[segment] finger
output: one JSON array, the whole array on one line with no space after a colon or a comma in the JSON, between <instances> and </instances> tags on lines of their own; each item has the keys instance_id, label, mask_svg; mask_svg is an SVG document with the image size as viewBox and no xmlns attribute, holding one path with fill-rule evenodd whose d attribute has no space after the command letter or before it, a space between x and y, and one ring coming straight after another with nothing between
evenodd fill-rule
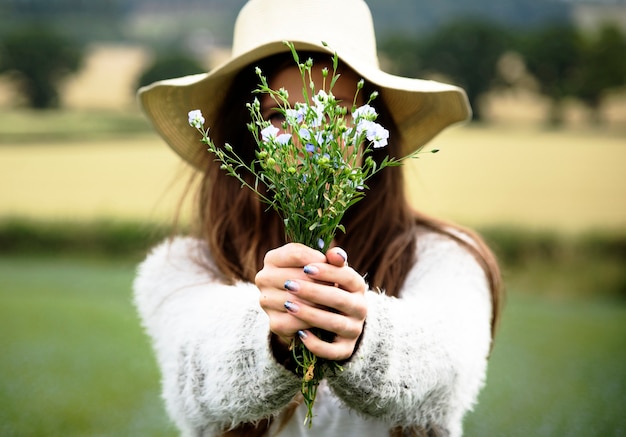
<instances>
[{"instance_id":1,"label":"finger","mask_svg":"<svg viewBox=\"0 0 626 437\"><path fill-rule=\"evenodd\" d=\"M264 265L272 265L280 267L302 267L310 263L322 263L326 262L326 257L319 251L298 243L289 243L276 249L271 250L266 253L264 260Z\"/></svg>"},{"instance_id":2,"label":"finger","mask_svg":"<svg viewBox=\"0 0 626 437\"><path fill-rule=\"evenodd\" d=\"M284 303L290 298L298 303L294 305L304 306L304 302L297 301L284 292L272 292L270 293L262 293L260 297L260 305L265 312L269 316L270 331L282 338L293 338L298 330L303 329L310 328L311 325L289 313Z\"/></svg>"},{"instance_id":3,"label":"finger","mask_svg":"<svg viewBox=\"0 0 626 437\"><path fill-rule=\"evenodd\" d=\"M313 282L293 280L289 280L285 282L285 287L293 297L288 299L301 301L325 309L331 308L342 314L359 319L364 319L367 312L367 308L366 301L363 295L359 293L350 293L337 287Z\"/></svg>"},{"instance_id":4,"label":"finger","mask_svg":"<svg viewBox=\"0 0 626 437\"><path fill-rule=\"evenodd\" d=\"M284 285L288 278L292 278L306 281L312 279L307 277L301 266L285 268L272 266L266 266L255 275L255 285L261 290L279 290L284 291L285 289Z\"/></svg>"},{"instance_id":5,"label":"finger","mask_svg":"<svg viewBox=\"0 0 626 437\"><path fill-rule=\"evenodd\" d=\"M339 247L335 247L330 249L326 253L326 257L329 263L336 266L340 267L348 265L348 257L346 251Z\"/></svg>"},{"instance_id":6,"label":"finger","mask_svg":"<svg viewBox=\"0 0 626 437\"><path fill-rule=\"evenodd\" d=\"M271 311L278 311L282 312L284 310L283 307L284 301L289 298L289 294L271 289L269 290L265 289L260 292L259 298L259 304L266 312Z\"/></svg>"},{"instance_id":7,"label":"finger","mask_svg":"<svg viewBox=\"0 0 626 437\"><path fill-rule=\"evenodd\" d=\"M270 331L284 340L290 340L294 338L299 330L310 329L312 326L303 321L294 317L286 312L280 313L273 313L270 319Z\"/></svg>"},{"instance_id":8,"label":"finger","mask_svg":"<svg viewBox=\"0 0 626 437\"><path fill-rule=\"evenodd\" d=\"M353 355L356 343L355 341L336 341L332 343L325 342L315 335L309 330L301 330L297 332L300 339L307 349L318 357L335 361L342 361L348 359Z\"/></svg>"},{"instance_id":9,"label":"finger","mask_svg":"<svg viewBox=\"0 0 626 437\"><path fill-rule=\"evenodd\" d=\"M305 303L289 300L284 305L288 312L294 317L311 326L336 334L337 336L352 339L356 339L361 333L364 319L357 317L349 317L345 315L308 305Z\"/></svg>"},{"instance_id":10,"label":"finger","mask_svg":"<svg viewBox=\"0 0 626 437\"><path fill-rule=\"evenodd\" d=\"M355 270L349 267L339 267L325 263L313 263L304 266L303 271L307 276L307 277L316 281L332 284L336 284L343 290L351 292L360 292L364 293L366 289L366 283L362 276L358 274Z\"/></svg>"},{"instance_id":11,"label":"finger","mask_svg":"<svg viewBox=\"0 0 626 437\"><path fill-rule=\"evenodd\" d=\"M259 297L259 303L262 309L271 317L276 313L283 315L287 312L287 308L285 306L285 302L290 301L302 306L302 305L315 306L313 302L308 302L302 298L297 296L283 289L279 290L270 288L261 290ZM304 283L307 281L300 281Z\"/></svg>"}]
</instances>

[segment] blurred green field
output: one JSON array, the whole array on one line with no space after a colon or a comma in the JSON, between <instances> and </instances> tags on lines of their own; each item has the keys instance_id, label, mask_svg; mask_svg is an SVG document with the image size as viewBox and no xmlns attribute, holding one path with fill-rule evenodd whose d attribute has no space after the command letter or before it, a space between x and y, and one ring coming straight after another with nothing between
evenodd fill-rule
<instances>
[{"instance_id":1,"label":"blurred green field","mask_svg":"<svg viewBox=\"0 0 626 437\"><path fill-rule=\"evenodd\" d=\"M158 373L147 341L142 332L131 303L131 287L134 261L84 257L5 256L0 257L0 404L0 435L8 437L149 436L172 436L177 435L165 416L159 395ZM562 300L527 294L513 284L489 370L488 382L476 410L466 418L466 436L549 437L560 436L626 436L626 424L623 414L623 403L626 390L626 307L622 302L610 300Z\"/></svg>"},{"instance_id":2,"label":"blurred green field","mask_svg":"<svg viewBox=\"0 0 626 437\"><path fill-rule=\"evenodd\" d=\"M95 262L82 259L14 259L3 257L0 261L0 340L3 349L0 364L0 436L166 435L156 384L157 373L149 355L148 346L140 331L129 301L129 282L133 268L120 263L112 264L102 260Z\"/></svg>"}]
</instances>

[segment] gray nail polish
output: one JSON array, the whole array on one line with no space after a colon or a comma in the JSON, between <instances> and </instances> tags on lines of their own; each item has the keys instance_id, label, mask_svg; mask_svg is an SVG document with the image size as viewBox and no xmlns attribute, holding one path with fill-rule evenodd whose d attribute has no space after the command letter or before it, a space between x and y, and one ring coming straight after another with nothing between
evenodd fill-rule
<instances>
[{"instance_id":1,"label":"gray nail polish","mask_svg":"<svg viewBox=\"0 0 626 437\"><path fill-rule=\"evenodd\" d=\"M291 280L287 280L284 284L284 288L289 291L294 292L295 292L299 291L300 287L300 285L296 282Z\"/></svg>"},{"instance_id":2,"label":"gray nail polish","mask_svg":"<svg viewBox=\"0 0 626 437\"><path fill-rule=\"evenodd\" d=\"M319 273L319 269L318 268L313 266L308 265L303 268L304 273L307 274L313 275Z\"/></svg>"},{"instance_id":3,"label":"gray nail polish","mask_svg":"<svg viewBox=\"0 0 626 437\"><path fill-rule=\"evenodd\" d=\"M298 305L292 302L288 301L287 300L284 304L284 306L288 311L293 312L297 312L299 308Z\"/></svg>"}]
</instances>

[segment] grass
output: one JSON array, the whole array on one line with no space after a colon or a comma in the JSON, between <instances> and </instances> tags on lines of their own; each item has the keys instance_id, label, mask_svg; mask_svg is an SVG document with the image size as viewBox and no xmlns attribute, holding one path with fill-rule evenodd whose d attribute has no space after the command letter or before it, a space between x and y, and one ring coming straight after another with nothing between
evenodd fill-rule
<instances>
[{"instance_id":1,"label":"grass","mask_svg":"<svg viewBox=\"0 0 626 437\"><path fill-rule=\"evenodd\" d=\"M467 436L598 436L626 436L626 427L623 414L623 401L626 390L626 351L624 340L626 336L626 306L623 302L599 301L571 302L521 294L524 290L513 290L491 360L487 387L482 394L476 411L468 416L466 426Z\"/></svg>"},{"instance_id":2,"label":"grass","mask_svg":"<svg viewBox=\"0 0 626 437\"><path fill-rule=\"evenodd\" d=\"M0 359L0 436L16 436L175 436L176 432L166 420L159 395L158 372L147 340L140 327L131 303L130 287L134 273L133 262L99 257L4 256L0 256L0 343L4 346ZM466 419L466 436L587 436L624 436L623 401L626 390L626 372L622 364L626 361L626 306L623 301L608 299L590 299L570 300L530 294L514 282L509 284L510 296L490 364L488 381L477 408Z\"/></svg>"},{"instance_id":3,"label":"grass","mask_svg":"<svg viewBox=\"0 0 626 437\"><path fill-rule=\"evenodd\" d=\"M0 436L70 436L141 435L160 436L173 435L164 417L157 386L158 374L147 342L142 333L130 302L130 283L134 270L128 265L100 260L53 258L4 258L0 259L0 342L3 346L0 361Z\"/></svg>"}]
</instances>

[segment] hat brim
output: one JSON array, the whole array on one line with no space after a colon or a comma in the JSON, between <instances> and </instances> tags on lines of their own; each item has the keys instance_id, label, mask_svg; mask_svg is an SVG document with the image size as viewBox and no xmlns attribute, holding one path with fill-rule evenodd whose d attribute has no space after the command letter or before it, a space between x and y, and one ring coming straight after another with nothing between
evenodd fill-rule
<instances>
[{"instance_id":1,"label":"hat brim","mask_svg":"<svg viewBox=\"0 0 626 437\"><path fill-rule=\"evenodd\" d=\"M206 121L205 126L211 128L227 98L227 93L236 75L244 68L266 57L290 50L281 40L265 44L227 61L206 73L159 81L139 89L138 94L141 107L158 132L171 148L185 160L198 169L204 169L209 158L196 130L189 126L187 113L195 109L201 109ZM360 76L373 85L389 109L402 137L403 156L420 148L448 126L471 118L471 111L465 91L459 87L430 80L406 78L389 74L344 54L338 53L339 58ZM326 47L308 42L292 41L297 51L315 51L330 52Z\"/></svg>"}]
</instances>

